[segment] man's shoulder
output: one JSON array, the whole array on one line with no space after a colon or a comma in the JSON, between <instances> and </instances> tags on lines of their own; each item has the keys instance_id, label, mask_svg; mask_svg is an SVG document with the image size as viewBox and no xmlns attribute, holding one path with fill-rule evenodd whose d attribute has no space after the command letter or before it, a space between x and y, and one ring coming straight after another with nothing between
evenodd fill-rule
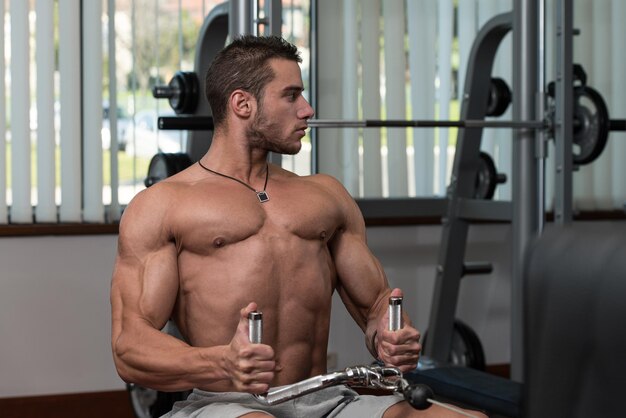
<instances>
[{"instance_id":1,"label":"man's shoulder","mask_svg":"<svg viewBox=\"0 0 626 418\"><path fill-rule=\"evenodd\" d=\"M321 186L334 193L338 194L343 197L349 197L349 194L342 183L336 178L331 175L323 173L319 173L310 176L310 180Z\"/></svg>"},{"instance_id":2,"label":"man's shoulder","mask_svg":"<svg viewBox=\"0 0 626 418\"><path fill-rule=\"evenodd\" d=\"M329 174L321 173L306 175L299 175L287 170L280 168L280 175L286 180L294 184L298 184L299 187L312 187L310 186L318 187L332 193L344 196L349 195L342 183L337 179Z\"/></svg>"},{"instance_id":3,"label":"man's shoulder","mask_svg":"<svg viewBox=\"0 0 626 418\"><path fill-rule=\"evenodd\" d=\"M298 176L292 173L293 175L293 181L300 183L297 187L308 188L313 188L321 191L327 195L325 196L333 196L335 202L341 205L341 207L350 208L354 205L354 200L352 196L344 186L338 179L331 175L323 173L319 173L303 176Z\"/></svg>"},{"instance_id":4,"label":"man's shoulder","mask_svg":"<svg viewBox=\"0 0 626 418\"><path fill-rule=\"evenodd\" d=\"M164 179L141 191L136 194L129 203L125 212L141 212L143 217L147 212L156 214L169 209L177 202L182 202L181 196L190 186L190 182L184 180L185 176L180 176L181 172L171 177Z\"/></svg>"},{"instance_id":5,"label":"man's shoulder","mask_svg":"<svg viewBox=\"0 0 626 418\"><path fill-rule=\"evenodd\" d=\"M307 175L299 175L295 173L279 167L280 174L286 178L293 181L305 183L310 182L331 187L343 187L341 183L334 177L330 175L323 173L318 173Z\"/></svg>"}]
</instances>

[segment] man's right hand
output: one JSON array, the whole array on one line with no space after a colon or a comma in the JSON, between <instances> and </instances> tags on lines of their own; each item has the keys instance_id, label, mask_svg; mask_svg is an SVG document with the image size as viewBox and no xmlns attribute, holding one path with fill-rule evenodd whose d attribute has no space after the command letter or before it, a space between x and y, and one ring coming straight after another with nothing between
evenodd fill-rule
<instances>
[{"instance_id":1,"label":"man's right hand","mask_svg":"<svg viewBox=\"0 0 626 418\"><path fill-rule=\"evenodd\" d=\"M225 367L231 378L232 382L238 391L258 394L266 392L270 388L270 383L274 378L276 363L274 357L274 351L271 346L263 344L254 344L249 342L248 317L249 313L255 311L257 307L256 303L252 302L240 311L240 318L236 332L226 350L225 359Z\"/></svg>"}]
</instances>

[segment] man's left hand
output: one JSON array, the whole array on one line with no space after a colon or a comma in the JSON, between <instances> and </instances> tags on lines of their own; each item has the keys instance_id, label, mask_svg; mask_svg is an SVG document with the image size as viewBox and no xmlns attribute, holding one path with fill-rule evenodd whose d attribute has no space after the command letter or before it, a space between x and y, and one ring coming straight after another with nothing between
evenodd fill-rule
<instances>
[{"instance_id":1,"label":"man's left hand","mask_svg":"<svg viewBox=\"0 0 626 418\"><path fill-rule=\"evenodd\" d=\"M404 324L401 329L394 331L388 330L389 314L387 311L380 320L377 327L377 332L374 343L377 351L378 357L387 366L398 367L403 373L416 369L421 348L419 331L406 322L407 316L403 315ZM390 297L402 297L404 293L399 289L393 289Z\"/></svg>"}]
</instances>

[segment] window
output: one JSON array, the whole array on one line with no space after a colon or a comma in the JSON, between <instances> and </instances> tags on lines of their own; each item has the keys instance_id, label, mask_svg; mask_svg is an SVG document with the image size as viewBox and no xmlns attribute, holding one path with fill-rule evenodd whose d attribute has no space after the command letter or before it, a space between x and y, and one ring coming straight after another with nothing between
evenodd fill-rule
<instances>
[{"instance_id":1,"label":"window","mask_svg":"<svg viewBox=\"0 0 626 418\"><path fill-rule=\"evenodd\" d=\"M0 74L0 167L0 223L98 223L118 221L124 206L142 189L151 157L157 152L184 152L190 144L189 133L155 129L158 117L174 114L166 100L153 98L152 87L167 84L177 71L194 71L198 38L205 18L223 2L219 0L144 0L58 1L13 0L4 4ZM306 97L315 103L317 119L458 119L469 51L476 33L491 16L512 10L514 1L470 0L348 0L344 1L282 0L282 35L299 47L304 59L302 66ZM455 129L381 129L321 129L305 137L303 149L297 156L282 156L281 165L300 174L322 171L338 177L356 198L402 198L444 196L449 179L457 133ZM612 119L624 118L623 72L626 62L619 40L624 38L626 29L620 22L625 7L621 0L605 1L575 0L575 25L582 33L574 41L574 59L586 68L589 83L604 96ZM623 209L626 196L622 159L626 156L624 132L611 132L608 147L596 163L582 167L574 173L575 210ZM507 200L511 197L512 131L485 128L481 145L494 159L499 172L509 176L509 181L497 189L496 198ZM548 1L546 34L546 83L554 79L554 3ZM511 38L509 34L498 50L493 75L512 83ZM547 200L552 201L554 163L549 146ZM510 109L500 118L511 120Z\"/></svg>"},{"instance_id":2,"label":"window","mask_svg":"<svg viewBox=\"0 0 626 418\"><path fill-rule=\"evenodd\" d=\"M3 57L2 71L8 88L0 93L5 99L0 107L0 166L0 196L5 196L6 204L0 204L0 223L113 222L118 220L125 205L143 188L150 160L158 151L171 153L186 152L188 132L157 130L158 117L175 115L167 101L153 98L152 91L154 86L167 84L177 71L195 72L196 47L204 20L222 0L105 0L88 2L77 0L19 1L5 5ZM308 85L310 51L309 42L309 0L284 0L283 5L283 36L299 46L303 54L302 72ZM282 159L283 166L303 174L310 173L310 139L306 138L303 154Z\"/></svg>"},{"instance_id":3,"label":"window","mask_svg":"<svg viewBox=\"0 0 626 418\"><path fill-rule=\"evenodd\" d=\"M405 0L351 0L339 2L318 2L317 45L318 90L317 117L321 119L377 119L458 120L469 54L475 35L492 16L513 10L514 1L466 0ZM319 170L338 177L355 197L372 198L397 198L442 196L446 193L455 150L457 130L441 128L399 129L368 129L320 129L317 135ZM623 73L626 61L620 42L626 31L620 20L624 14L624 1L594 2L590 0L574 0L574 27L580 28L580 35L574 37L574 61L582 64L587 71L588 84L599 90L607 103L611 119L623 119L625 113ZM626 194L622 161L626 156L624 132L612 131L607 149L596 162L580 167L573 175L575 210L623 210ZM495 198L510 201L513 141L512 131L505 129L484 129L481 148L492 156L500 173L507 175L508 181L497 188ZM555 80L555 2L546 2L545 56L546 60L545 83ZM492 76L504 79L512 90L512 36L510 32L498 48ZM554 160L553 141L549 141L547 164L547 207L551 209L554 190ZM499 119L512 120L512 111L510 107Z\"/></svg>"}]
</instances>

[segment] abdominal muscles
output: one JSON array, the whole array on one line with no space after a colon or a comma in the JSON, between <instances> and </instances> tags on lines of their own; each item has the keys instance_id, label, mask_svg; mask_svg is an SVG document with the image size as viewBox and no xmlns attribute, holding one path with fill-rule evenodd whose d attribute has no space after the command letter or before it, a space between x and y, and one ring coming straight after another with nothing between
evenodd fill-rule
<instances>
[{"instance_id":1,"label":"abdominal muscles","mask_svg":"<svg viewBox=\"0 0 626 418\"><path fill-rule=\"evenodd\" d=\"M190 344L196 346L229 345L240 318L240 311L251 302L257 303L257 310L263 313L263 343L274 348L277 365L273 386L284 385L326 372L326 351L328 340L331 300L335 282L335 274L326 242L318 240L306 240L293 235L277 234L258 234L243 241L224 246L210 255L202 254L181 253L179 265L186 267L180 271L180 290L175 312L176 321ZM208 390L223 391L232 390L231 384L225 381L203 388Z\"/></svg>"}]
</instances>

